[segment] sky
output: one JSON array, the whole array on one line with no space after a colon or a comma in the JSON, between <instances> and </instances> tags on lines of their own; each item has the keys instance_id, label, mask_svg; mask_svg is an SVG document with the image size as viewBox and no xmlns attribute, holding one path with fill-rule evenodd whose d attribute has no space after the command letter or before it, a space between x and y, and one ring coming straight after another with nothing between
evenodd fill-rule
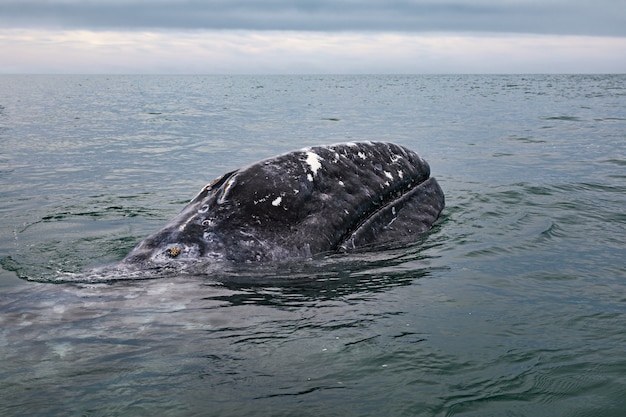
<instances>
[{"instance_id":1,"label":"sky","mask_svg":"<svg viewBox=\"0 0 626 417\"><path fill-rule=\"evenodd\" d=\"M626 73L626 0L268 0L0 0L0 74L21 73L136 74L347 74L570 73Z\"/></svg>"}]
</instances>

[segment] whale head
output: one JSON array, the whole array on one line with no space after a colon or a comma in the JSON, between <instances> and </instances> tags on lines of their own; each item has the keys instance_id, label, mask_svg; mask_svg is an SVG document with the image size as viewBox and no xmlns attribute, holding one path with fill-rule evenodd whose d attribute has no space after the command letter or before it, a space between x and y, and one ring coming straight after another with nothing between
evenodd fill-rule
<instances>
[{"instance_id":1,"label":"whale head","mask_svg":"<svg viewBox=\"0 0 626 417\"><path fill-rule=\"evenodd\" d=\"M224 259L239 262L274 261L312 256L321 253L353 250L393 242L411 242L433 226L444 207L444 195L436 180L431 177L428 163L411 150L395 144L379 142L357 142L307 148L266 159L221 176L206 186L165 227L144 239L128 255L123 262L161 264Z\"/></svg>"}]
</instances>

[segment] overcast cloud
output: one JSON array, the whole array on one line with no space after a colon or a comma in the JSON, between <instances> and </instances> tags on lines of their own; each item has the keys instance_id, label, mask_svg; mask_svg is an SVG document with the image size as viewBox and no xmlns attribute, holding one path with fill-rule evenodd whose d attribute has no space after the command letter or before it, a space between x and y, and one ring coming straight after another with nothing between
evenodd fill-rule
<instances>
[{"instance_id":1,"label":"overcast cloud","mask_svg":"<svg viewBox=\"0 0 626 417\"><path fill-rule=\"evenodd\" d=\"M270 0L48 0L0 0L0 72L277 72L626 72L626 0L328 0L306 1Z\"/></svg>"},{"instance_id":2,"label":"overcast cloud","mask_svg":"<svg viewBox=\"0 0 626 417\"><path fill-rule=\"evenodd\" d=\"M90 29L134 29L141 28L284 30L335 31L474 31L577 35L626 36L626 2L621 0L360 0L207 0L94 0L90 1L68 0L0 0L0 21L3 27L52 27Z\"/></svg>"}]
</instances>

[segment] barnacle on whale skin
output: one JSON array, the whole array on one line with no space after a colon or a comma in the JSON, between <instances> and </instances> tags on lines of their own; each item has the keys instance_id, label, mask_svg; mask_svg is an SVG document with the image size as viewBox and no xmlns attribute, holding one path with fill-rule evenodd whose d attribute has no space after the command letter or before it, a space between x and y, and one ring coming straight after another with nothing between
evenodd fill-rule
<instances>
[{"instance_id":1,"label":"barnacle on whale skin","mask_svg":"<svg viewBox=\"0 0 626 417\"><path fill-rule=\"evenodd\" d=\"M174 257L178 256L181 252L181 249L177 246L173 246L166 251L167 253L170 257Z\"/></svg>"}]
</instances>

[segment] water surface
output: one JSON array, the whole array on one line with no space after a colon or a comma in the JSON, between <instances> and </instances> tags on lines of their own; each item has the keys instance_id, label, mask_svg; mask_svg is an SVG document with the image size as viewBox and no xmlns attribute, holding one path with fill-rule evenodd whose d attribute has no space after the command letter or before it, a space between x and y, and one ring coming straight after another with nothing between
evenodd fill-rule
<instances>
[{"instance_id":1,"label":"water surface","mask_svg":"<svg viewBox=\"0 0 626 417\"><path fill-rule=\"evenodd\" d=\"M338 415L451 416L621 416L626 408L626 268L624 260L626 221L626 76L583 76L0 76L0 415L40 415L301 416ZM305 146L356 140L378 140L398 142L423 155L446 194L447 206L437 227L414 246L345 256L333 255L285 265L223 267L204 275L157 276L146 280L89 280L81 271L119 261L136 243L176 214L204 185L221 174L260 159Z\"/></svg>"}]
</instances>

